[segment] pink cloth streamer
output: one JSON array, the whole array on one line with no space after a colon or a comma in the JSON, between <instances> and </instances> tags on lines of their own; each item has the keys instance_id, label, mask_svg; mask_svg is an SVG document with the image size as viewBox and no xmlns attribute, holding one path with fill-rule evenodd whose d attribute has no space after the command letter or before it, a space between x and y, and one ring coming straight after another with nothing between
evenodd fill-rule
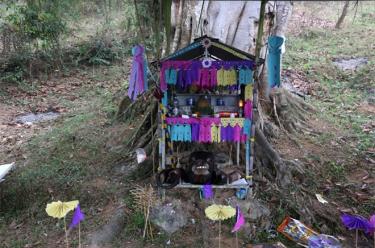
<instances>
[{"instance_id":1,"label":"pink cloth streamer","mask_svg":"<svg viewBox=\"0 0 375 248\"><path fill-rule=\"evenodd\" d=\"M250 119L252 119L252 101L250 100L246 100L244 106L244 117Z\"/></svg>"},{"instance_id":2,"label":"pink cloth streamer","mask_svg":"<svg viewBox=\"0 0 375 248\"><path fill-rule=\"evenodd\" d=\"M211 89L217 86L217 70L216 68L212 68L211 70L210 68L210 87Z\"/></svg>"},{"instance_id":3,"label":"pink cloth streamer","mask_svg":"<svg viewBox=\"0 0 375 248\"><path fill-rule=\"evenodd\" d=\"M238 125L237 124L234 128L233 140L236 142L240 142L241 140L241 130L242 128Z\"/></svg>"},{"instance_id":4,"label":"pink cloth streamer","mask_svg":"<svg viewBox=\"0 0 375 248\"><path fill-rule=\"evenodd\" d=\"M236 222L232 230L232 232L236 232L245 224L245 220L244 216L240 210L240 209L237 205L236 210Z\"/></svg>"},{"instance_id":5,"label":"pink cloth streamer","mask_svg":"<svg viewBox=\"0 0 375 248\"><path fill-rule=\"evenodd\" d=\"M206 143L210 142L212 141L211 132L211 125L200 124L199 131L199 142Z\"/></svg>"}]
</instances>

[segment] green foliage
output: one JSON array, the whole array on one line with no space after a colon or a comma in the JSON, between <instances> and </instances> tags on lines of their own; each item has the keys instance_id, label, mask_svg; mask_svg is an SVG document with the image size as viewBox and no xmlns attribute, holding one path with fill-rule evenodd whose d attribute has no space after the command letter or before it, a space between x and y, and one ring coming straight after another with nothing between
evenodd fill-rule
<instances>
[{"instance_id":1,"label":"green foliage","mask_svg":"<svg viewBox=\"0 0 375 248\"><path fill-rule=\"evenodd\" d=\"M332 178L336 180L342 180L344 176L345 168L343 164L341 164L334 162L331 161L327 166L324 167L328 169L328 174L331 175Z\"/></svg>"},{"instance_id":2,"label":"green foliage","mask_svg":"<svg viewBox=\"0 0 375 248\"><path fill-rule=\"evenodd\" d=\"M129 51L128 47L120 41L116 40L108 40L104 37L98 37L98 38L88 42L79 45L79 51L77 57L77 62L82 63L86 63L92 65L110 65L114 61L118 61L122 59Z\"/></svg>"},{"instance_id":3,"label":"green foliage","mask_svg":"<svg viewBox=\"0 0 375 248\"><path fill-rule=\"evenodd\" d=\"M42 41L42 45L47 46L58 43L60 37L67 29L66 23L63 19L61 12L63 7L67 7L67 1L49 1L45 0L43 1L27 1L25 5L13 5L13 13L7 16L6 20L12 26L14 31L19 33L22 36L31 41Z\"/></svg>"}]
</instances>

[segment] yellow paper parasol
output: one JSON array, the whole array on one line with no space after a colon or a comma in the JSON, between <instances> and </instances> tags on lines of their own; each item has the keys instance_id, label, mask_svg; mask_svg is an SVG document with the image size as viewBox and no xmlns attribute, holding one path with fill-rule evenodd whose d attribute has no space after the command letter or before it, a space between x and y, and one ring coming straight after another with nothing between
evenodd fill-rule
<instances>
[{"instance_id":1,"label":"yellow paper parasol","mask_svg":"<svg viewBox=\"0 0 375 248\"><path fill-rule=\"evenodd\" d=\"M76 201L62 202L60 201L54 202L47 204L46 211L48 215L55 218L60 218L58 219L65 217L68 212L76 208L79 202L78 200L74 200Z\"/></svg>"},{"instance_id":2,"label":"yellow paper parasol","mask_svg":"<svg viewBox=\"0 0 375 248\"><path fill-rule=\"evenodd\" d=\"M230 218L234 216L236 212L235 208L231 207L232 206L219 205L213 204L205 209L205 213L208 219L216 221L219 220L225 220Z\"/></svg>"}]
</instances>

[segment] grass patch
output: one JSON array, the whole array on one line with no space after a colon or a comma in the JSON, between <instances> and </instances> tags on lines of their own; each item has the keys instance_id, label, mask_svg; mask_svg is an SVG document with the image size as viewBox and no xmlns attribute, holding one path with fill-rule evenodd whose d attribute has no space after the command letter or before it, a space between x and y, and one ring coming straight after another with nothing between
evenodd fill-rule
<instances>
[{"instance_id":1,"label":"grass patch","mask_svg":"<svg viewBox=\"0 0 375 248\"><path fill-rule=\"evenodd\" d=\"M354 145L356 153L363 153L373 146L373 134L364 131L363 126L370 122L374 118L369 114L358 110L359 105L372 97L371 89L375 89L375 76L373 68L375 64L375 55L368 52L373 50L373 43L372 38L375 34L375 22L368 22L364 20L362 16L367 18L366 11L362 12L355 22L340 30L327 30L316 28L307 30L296 36L288 37L287 44L287 53L285 53L284 62L285 67L301 72L309 82L315 82L319 85L316 91L316 97L311 99L311 103L320 111L318 117L330 122L344 130L348 130L348 135L354 135ZM368 59L368 63L356 71L352 72L344 72L334 66L333 60L343 58L357 58L364 57ZM329 135L320 138L324 141L330 138Z\"/></svg>"},{"instance_id":2,"label":"grass patch","mask_svg":"<svg viewBox=\"0 0 375 248\"><path fill-rule=\"evenodd\" d=\"M27 157L25 167L17 169L2 186L4 187L0 210L5 212L9 217L14 216L25 209L34 210L36 215L40 215L46 204L51 198L65 200L79 199L81 201L93 202L113 191L110 185L100 188L90 189L92 180L98 177L105 177L110 174L112 163L121 157L121 151L114 151L105 148L107 142L110 137L106 127L110 127L112 122L111 116L115 113L116 108L109 97L103 95L91 101L89 105L85 106L63 120L53 129L39 136L33 137L24 149ZM88 195L88 190L92 191Z\"/></svg>"}]
</instances>

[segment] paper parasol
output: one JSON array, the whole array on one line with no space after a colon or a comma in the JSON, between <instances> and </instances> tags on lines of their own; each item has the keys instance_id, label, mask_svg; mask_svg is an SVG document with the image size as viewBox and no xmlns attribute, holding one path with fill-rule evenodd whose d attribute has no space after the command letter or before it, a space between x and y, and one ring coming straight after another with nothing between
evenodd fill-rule
<instances>
[{"instance_id":1,"label":"paper parasol","mask_svg":"<svg viewBox=\"0 0 375 248\"><path fill-rule=\"evenodd\" d=\"M67 213L76 208L80 201L76 200L75 201L63 202L60 201L54 202L47 204L46 211L48 215L55 218L60 218L58 219L65 217Z\"/></svg>"},{"instance_id":2,"label":"paper parasol","mask_svg":"<svg viewBox=\"0 0 375 248\"><path fill-rule=\"evenodd\" d=\"M341 217L341 219L344 225L350 230L361 230L365 231L369 230L370 226L369 222L363 217L362 216L354 215L343 214Z\"/></svg>"},{"instance_id":3,"label":"paper parasol","mask_svg":"<svg viewBox=\"0 0 375 248\"><path fill-rule=\"evenodd\" d=\"M216 221L217 220L225 220L230 218L234 216L236 212L236 210L232 207L231 206L219 205L213 204L205 209L205 213L208 219Z\"/></svg>"}]
</instances>

